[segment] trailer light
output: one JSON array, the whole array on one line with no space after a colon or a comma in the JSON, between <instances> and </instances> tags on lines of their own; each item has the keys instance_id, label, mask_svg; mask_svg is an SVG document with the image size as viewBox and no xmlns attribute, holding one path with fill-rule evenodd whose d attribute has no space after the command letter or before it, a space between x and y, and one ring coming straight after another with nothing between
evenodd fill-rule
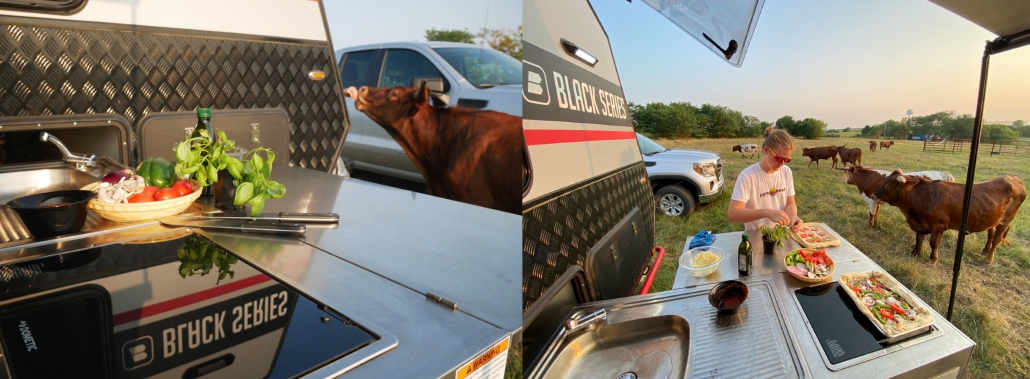
<instances>
[{"instance_id":1,"label":"trailer light","mask_svg":"<svg viewBox=\"0 0 1030 379\"><path fill-rule=\"evenodd\" d=\"M320 70L313 70L308 73L308 78L315 81L320 81L326 78L326 73Z\"/></svg>"},{"instance_id":2,"label":"trailer light","mask_svg":"<svg viewBox=\"0 0 1030 379\"><path fill-rule=\"evenodd\" d=\"M564 39L560 40L562 46L567 53L573 56L587 64L593 67L598 61L598 59L588 52L569 41Z\"/></svg>"}]
</instances>

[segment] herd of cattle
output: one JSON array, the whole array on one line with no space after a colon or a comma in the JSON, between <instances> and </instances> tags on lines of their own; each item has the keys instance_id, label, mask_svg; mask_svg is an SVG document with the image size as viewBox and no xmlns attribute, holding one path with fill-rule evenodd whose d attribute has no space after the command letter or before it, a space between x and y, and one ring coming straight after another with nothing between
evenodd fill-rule
<instances>
[{"instance_id":1,"label":"herd of cattle","mask_svg":"<svg viewBox=\"0 0 1030 379\"><path fill-rule=\"evenodd\" d=\"M869 206L869 228L875 227L880 204L884 203L897 207L906 218L908 225L916 234L916 240L911 255L920 255L923 240L930 235L930 261L935 264L938 260L938 250L943 233L947 230L960 230L961 224L965 185L956 182L951 174L941 171L927 171L904 173L899 169L892 172L877 170L862 165L862 152L860 148L845 148L846 145L803 148L803 155L812 159L807 166L825 159L832 159L832 167L847 172L847 183L858 188L860 196ZM1002 176L973 184L966 229L971 233L987 231L987 242L982 252L988 264L993 262L995 249L1005 241L1020 207L1027 195L1024 184L1016 176ZM870 152L875 152L878 145L881 150L889 150L895 141L870 141ZM838 156L843 164L843 168L837 168Z\"/></svg>"}]
</instances>

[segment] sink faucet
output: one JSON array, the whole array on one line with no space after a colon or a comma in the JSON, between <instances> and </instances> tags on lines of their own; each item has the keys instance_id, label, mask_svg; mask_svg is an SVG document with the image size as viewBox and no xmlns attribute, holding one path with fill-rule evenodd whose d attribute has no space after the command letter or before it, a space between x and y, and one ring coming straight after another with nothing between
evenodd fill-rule
<instances>
[{"instance_id":1,"label":"sink faucet","mask_svg":"<svg viewBox=\"0 0 1030 379\"><path fill-rule=\"evenodd\" d=\"M603 308L598 310L584 315L580 315L572 317L566 321L564 326L567 333L570 333L575 331L606 320L606 312Z\"/></svg>"},{"instance_id":2,"label":"sink faucet","mask_svg":"<svg viewBox=\"0 0 1030 379\"><path fill-rule=\"evenodd\" d=\"M64 143L52 135L44 131L40 135L40 140L44 142L50 142L57 146L63 156L63 161L69 163L75 163L78 168L83 168L84 166L95 167L97 163L97 159L95 155L81 156L71 153Z\"/></svg>"}]
</instances>

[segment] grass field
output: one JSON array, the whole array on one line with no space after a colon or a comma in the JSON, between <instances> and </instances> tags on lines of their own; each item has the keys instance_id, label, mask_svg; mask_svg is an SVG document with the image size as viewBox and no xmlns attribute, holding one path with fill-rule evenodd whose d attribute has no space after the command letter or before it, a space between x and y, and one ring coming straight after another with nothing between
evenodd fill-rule
<instances>
[{"instance_id":1,"label":"grass field","mask_svg":"<svg viewBox=\"0 0 1030 379\"><path fill-rule=\"evenodd\" d=\"M946 314L957 238L957 231L946 231L940 247L940 263L931 266L928 259L929 245L924 243L922 256L909 256L915 238L899 209L886 205L881 205L877 229L869 229L867 206L859 197L857 188L847 184L845 172L830 169L830 161L821 161L821 168L806 168L808 158L801 155L801 148L829 145L863 147L863 164L886 170L901 167L903 171L940 170L950 172L958 182L965 182L968 153L922 153L922 141L899 141L888 151L868 152L868 140L856 138L833 138L820 140L798 140L790 167L793 171L800 217L807 222L824 222L903 283L942 315ZM977 233L966 237L959 289L952 322L977 343L970 368L970 378L1030 378L1030 235L1030 210L1025 203L1009 235L1009 244L998 247L993 265L986 265L981 253L987 233ZM729 223L726 219L730 193L739 172L756 161L731 152L729 147L741 143L762 143L759 139L712 139L706 140L657 140L668 148L688 148L714 151L722 156L727 189L720 200L698 208L687 220L658 215L656 228L657 243L669 252L658 273L652 291L670 290L677 268L677 260L686 239L703 229L718 233L743 230L743 224ZM992 156L981 154L976 171L976 181L1007 175L1018 176L1023 183L1030 183L1030 167L1025 156Z\"/></svg>"}]
</instances>

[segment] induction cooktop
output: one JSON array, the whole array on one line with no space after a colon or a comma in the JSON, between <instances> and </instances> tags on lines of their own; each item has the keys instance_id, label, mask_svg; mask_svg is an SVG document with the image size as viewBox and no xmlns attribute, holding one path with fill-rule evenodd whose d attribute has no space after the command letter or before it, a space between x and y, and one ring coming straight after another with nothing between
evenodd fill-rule
<instances>
[{"instance_id":1,"label":"induction cooktop","mask_svg":"<svg viewBox=\"0 0 1030 379\"><path fill-rule=\"evenodd\" d=\"M803 311L808 325L818 343L824 362L830 370L836 371L855 364L884 355L940 335L934 327L927 332L903 341L890 342L855 305L837 282L823 284L795 290L795 298Z\"/></svg>"},{"instance_id":2,"label":"induction cooktop","mask_svg":"<svg viewBox=\"0 0 1030 379\"><path fill-rule=\"evenodd\" d=\"M300 376L357 351L381 339L375 333L334 310L265 275L198 236L190 235L163 242L142 244L116 244L0 267L0 366L12 378L66 377L87 378L145 378L159 375L197 379L216 372L222 377L247 378L288 378Z\"/></svg>"}]
</instances>

